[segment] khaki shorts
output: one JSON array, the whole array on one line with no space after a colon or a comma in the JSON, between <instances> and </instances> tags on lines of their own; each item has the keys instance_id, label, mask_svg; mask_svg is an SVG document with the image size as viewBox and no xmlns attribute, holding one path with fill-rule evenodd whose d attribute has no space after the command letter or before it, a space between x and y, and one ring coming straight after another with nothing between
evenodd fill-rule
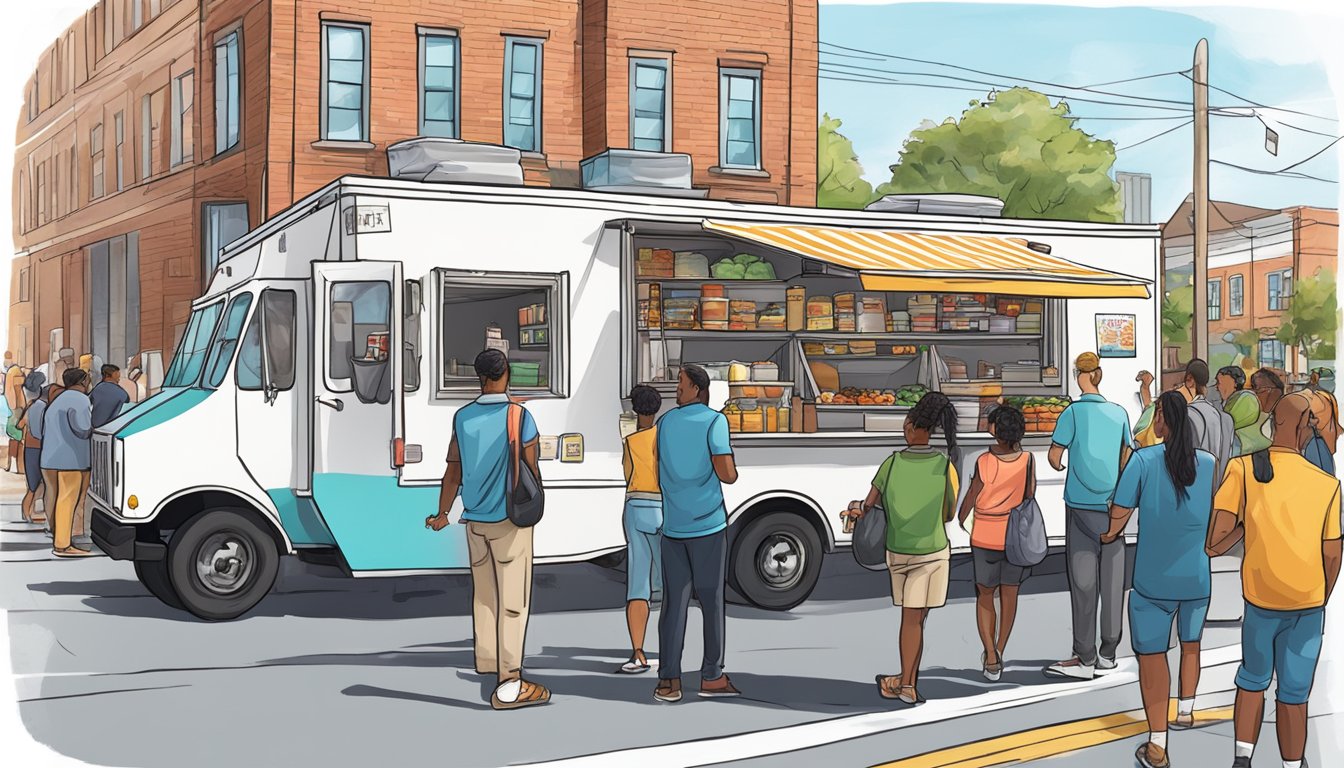
<instances>
[{"instance_id":1,"label":"khaki shorts","mask_svg":"<svg viewBox=\"0 0 1344 768\"><path fill-rule=\"evenodd\" d=\"M922 555L911 555L888 552L886 556L892 584L892 597L894 605L913 609L942 607L945 603L949 585L950 565L950 546L938 552Z\"/></svg>"}]
</instances>

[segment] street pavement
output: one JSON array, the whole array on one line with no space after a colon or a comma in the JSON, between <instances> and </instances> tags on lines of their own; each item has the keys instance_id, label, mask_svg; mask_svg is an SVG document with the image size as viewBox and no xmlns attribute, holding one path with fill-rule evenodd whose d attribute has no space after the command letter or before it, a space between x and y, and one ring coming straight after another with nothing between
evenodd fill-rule
<instances>
[{"instance_id":1,"label":"street pavement","mask_svg":"<svg viewBox=\"0 0 1344 768\"><path fill-rule=\"evenodd\" d=\"M0 475L0 607L5 608L21 718L35 741L85 763L125 766L415 765L490 766L543 763L609 765L869 766L888 763L937 765L941 751L978 741L1020 738L1025 731L1138 709L1134 660L1125 658L1115 673L1084 684L1046 680L1038 670L1069 651L1068 587L1057 556L1042 565L1025 590L1003 680L995 685L981 679L969 561L955 564L952 600L929 618L921 691L930 702L914 709L878 697L872 676L896 671L899 612L891 606L886 574L863 571L843 552L828 558L813 599L786 614L729 606L728 671L745 696L737 700L687 699L673 706L652 701L653 673L635 677L612 674L628 654L623 612L623 573L588 564L537 567L527 646L527 675L552 688L555 700L544 708L497 714L487 704L493 681L472 671L470 582L466 574L358 580L287 557L275 592L248 615L232 622L207 623L161 604L137 582L130 564L101 558L72 562L53 559L47 538L18 524L17 477ZM1237 627L1211 626L1205 636L1207 666L1200 707L1225 705L1236 655ZM1050 765L1129 765L1135 738L1094 747L1103 757L1056 757ZM684 666L694 671L700 655L698 615L693 611ZM1181 765L1227 765L1222 759ZM655 629L646 646L656 652Z\"/></svg>"}]
</instances>

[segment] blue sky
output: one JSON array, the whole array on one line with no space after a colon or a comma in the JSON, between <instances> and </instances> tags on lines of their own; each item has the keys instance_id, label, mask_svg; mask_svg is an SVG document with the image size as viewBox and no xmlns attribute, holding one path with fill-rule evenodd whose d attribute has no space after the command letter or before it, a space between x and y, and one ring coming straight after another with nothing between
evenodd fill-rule
<instances>
[{"instance_id":1,"label":"blue sky","mask_svg":"<svg viewBox=\"0 0 1344 768\"><path fill-rule=\"evenodd\" d=\"M826 78L891 79L988 91L990 86L928 76L892 75L878 70L937 74L1062 92L1057 88L1026 82L1027 78L1058 84L1083 86L1191 68L1194 47L1201 36L1210 42L1210 83L1259 103L1334 119L1338 112L1320 50L1312 43L1324 27L1338 22L1264 10L1205 7L1186 9L1122 8L945 3L845 4L823 0L820 19L821 57L820 110L844 121L841 132L852 139L867 178L875 184L886 180L906 136L926 118L937 122L962 113L975 92L839 81ZM1183 112L1072 101L1071 112L1084 118L1077 125L1090 134L1115 141L1120 150L1115 170L1153 174L1153 220L1164 222L1189 192L1192 174L1192 131ZM1265 152L1265 127L1254 117L1214 117L1211 122L1211 157L1255 169L1279 170L1319 151L1344 130L1344 125L1317 117L1256 108L1280 135L1278 157ZM1272 208L1303 204L1338 207L1339 185L1256 174L1215 166L1210 179L1213 198ZM1189 102L1192 88L1188 78L1173 75L1096 88L1128 95ZM1337 146L1294 170L1330 179L1338 179ZM826 45L934 61L1010 76L992 77L945 67L874 57ZM1210 95L1210 105L1248 114L1247 102L1214 91ZM1076 91L1061 91L1082 98L1184 108L1178 105ZM1172 117L1164 120L1107 120L1103 117ZM1174 127L1174 132L1130 149L1125 148ZM1283 122L1323 134L1304 133Z\"/></svg>"}]
</instances>

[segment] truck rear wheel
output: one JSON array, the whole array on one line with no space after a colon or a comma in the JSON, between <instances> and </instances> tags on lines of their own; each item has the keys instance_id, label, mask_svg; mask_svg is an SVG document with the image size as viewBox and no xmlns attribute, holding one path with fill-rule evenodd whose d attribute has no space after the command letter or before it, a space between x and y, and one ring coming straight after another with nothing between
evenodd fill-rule
<instances>
[{"instance_id":1,"label":"truck rear wheel","mask_svg":"<svg viewBox=\"0 0 1344 768\"><path fill-rule=\"evenodd\" d=\"M778 512L761 516L751 521L735 538L729 564L731 584L738 593L752 605L769 610L788 610L804 602L814 589L820 574L823 552L820 538L813 526L802 516L789 512Z\"/></svg>"},{"instance_id":2,"label":"truck rear wheel","mask_svg":"<svg viewBox=\"0 0 1344 768\"><path fill-rule=\"evenodd\" d=\"M183 611L185 607L173 586L170 578L166 558L157 561L139 560L134 562L135 572L139 580L147 589L154 596L170 607Z\"/></svg>"},{"instance_id":3,"label":"truck rear wheel","mask_svg":"<svg viewBox=\"0 0 1344 768\"><path fill-rule=\"evenodd\" d=\"M200 618L213 621L233 619L253 608L271 589L277 576L279 554L271 535L249 516L234 509L214 509L194 517L176 531L169 545L167 562L171 581L186 610Z\"/></svg>"}]
</instances>

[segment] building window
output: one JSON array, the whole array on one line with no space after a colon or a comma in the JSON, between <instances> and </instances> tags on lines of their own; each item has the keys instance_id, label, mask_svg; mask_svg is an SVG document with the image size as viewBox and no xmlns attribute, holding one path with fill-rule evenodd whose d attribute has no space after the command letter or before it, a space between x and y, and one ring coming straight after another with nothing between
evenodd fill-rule
<instances>
[{"instance_id":1,"label":"building window","mask_svg":"<svg viewBox=\"0 0 1344 768\"><path fill-rule=\"evenodd\" d=\"M1228 278L1229 288L1229 312L1230 316L1242 316L1244 313L1244 279L1242 275L1233 275Z\"/></svg>"},{"instance_id":2,"label":"building window","mask_svg":"<svg viewBox=\"0 0 1344 768\"><path fill-rule=\"evenodd\" d=\"M632 149L659 152L669 151L671 143L671 121L669 117L671 104L670 61L665 59L632 58L630 62L630 125L631 145Z\"/></svg>"},{"instance_id":3,"label":"building window","mask_svg":"<svg viewBox=\"0 0 1344 768\"><path fill-rule=\"evenodd\" d=\"M504 90L504 111L505 117L504 144L526 152L541 152L542 143L541 130L542 108L542 46L539 41L508 38L506 44Z\"/></svg>"},{"instance_id":4,"label":"building window","mask_svg":"<svg viewBox=\"0 0 1344 768\"><path fill-rule=\"evenodd\" d=\"M125 188L124 165L124 118L122 112L117 112L114 116L115 148L114 163L115 161L116 190L121 191Z\"/></svg>"},{"instance_id":5,"label":"building window","mask_svg":"<svg viewBox=\"0 0 1344 768\"><path fill-rule=\"evenodd\" d=\"M1292 293L1292 269L1269 273L1267 277L1268 291L1268 310L1273 311L1282 311L1288 308Z\"/></svg>"},{"instance_id":6,"label":"building window","mask_svg":"<svg viewBox=\"0 0 1344 768\"><path fill-rule=\"evenodd\" d=\"M368 121L369 87L368 26L329 23L323 25L322 118L321 136L323 140L340 141L368 141L369 132Z\"/></svg>"},{"instance_id":7,"label":"building window","mask_svg":"<svg viewBox=\"0 0 1344 768\"><path fill-rule=\"evenodd\" d=\"M131 7L131 32L138 31L143 24L143 9L142 0L128 0Z\"/></svg>"},{"instance_id":8,"label":"building window","mask_svg":"<svg viewBox=\"0 0 1344 768\"><path fill-rule=\"evenodd\" d=\"M100 241L85 249L89 271L89 285L88 306L92 336L92 353L106 362L121 366L125 364L129 357L140 352L140 280L138 250L139 232Z\"/></svg>"},{"instance_id":9,"label":"building window","mask_svg":"<svg viewBox=\"0 0 1344 768\"><path fill-rule=\"evenodd\" d=\"M1207 298L1208 320L1220 320L1222 315L1221 310L1221 280L1216 279L1207 281Z\"/></svg>"},{"instance_id":10,"label":"building window","mask_svg":"<svg viewBox=\"0 0 1344 768\"><path fill-rule=\"evenodd\" d=\"M563 397L568 394L568 346L566 339L569 321L567 273L538 273L480 274L463 271L440 270L441 289L439 293L440 309L437 328L440 357L439 392L458 397L470 397L472 392L479 392L479 383L471 364L480 349L480 331L497 329L508 346L512 391Z\"/></svg>"},{"instance_id":11,"label":"building window","mask_svg":"<svg viewBox=\"0 0 1344 768\"><path fill-rule=\"evenodd\" d=\"M171 166L175 167L184 163L192 162L194 154L194 71L189 71L174 80L172 93Z\"/></svg>"},{"instance_id":12,"label":"building window","mask_svg":"<svg viewBox=\"0 0 1344 768\"><path fill-rule=\"evenodd\" d=\"M94 125L90 133L91 173L91 199L97 199L102 197L105 191L104 184L104 140L102 123Z\"/></svg>"},{"instance_id":13,"label":"building window","mask_svg":"<svg viewBox=\"0 0 1344 768\"><path fill-rule=\"evenodd\" d=\"M720 166L727 168L760 169L760 147L760 97L761 73L755 70L733 69L722 69L720 79Z\"/></svg>"},{"instance_id":14,"label":"building window","mask_svg":"<svg viewBox=\"0 0 1344 768\"><path fill-rule=\"evenodd\" d=\"M205 220L203 251L203 274L207 282L219 263L219 251L230 243L246 234L248 230L248 205L244 203L209 203L204 206Z\"/></svg>"},{"instance_id":15,"label":"building window","mask_svg":"<svg viewBox=\"0 0 1344 768\"><path fill-rule=\"evenodd\" d=\"M18 302L23 303L30 301L31 297L31 287L29 282L30 270L27 268L22 268L19 274L19 289Z\"/></svg>"},{"instance_id":16,"label":"building window","mask_svg":"<svg viewBox=\"0 0 1344 768\"><path fill-rule=\"evenodd\" d=\"M1285 369L1285 348L1284 343L1276 339L1264 339L1259 342L1259 364L1263 367L1277 368L1281 370Z\"/></svg>"},{"instance_id":17,"label":"building window","mask_svg":"<svg viewBox=\"0 0 1344 768\"><path fill-rule=\"evenodd\" d=\"M42 162L37 164L35 171L36 185L36 202L37 226L43 226L47 221L47 194L46 171L46 163Z\"/></svg>"},{"instance_id":18,"label":"building window","mask_svg":"<svg viewBox=\"0 0 1344 768\"><path fill-rule=\"evenodd\" d=\"M146 94L142 99L141 120L140 130L141 134L141 144L140 159L141 171L140 176L141 180L149 179L152 174L152 164L153 122L151 96Z\"/></svg>"},{"instance_id":19,"label":"building window","mask_svg":"<svg viewBox=\"0 0 1344 768\"><path fill-rule=\"evenodd\" d=\"M72 212L78 209L79 202L78 195L79 185L78 156L76 148L72 146L69 152L69 184L67 196L68 204L68 211Z\"/></svg>"},{"instance_id":20,"label":"building window","mask_svg":"<svg viewBox=\"0 0 1344 768\"><path fill-rule=\"evenodd\" d=\"M239 32L234 31L215 43L215 155L222 154L238 144L240 132L241 93L240 89Z\"/></svg>"},{"instance_id":21,"label":"building window","mask_svg":"<svg viewBox=\"0 0 1344 768\"><path fill-rule=\"evenodd\" d=\"M420 109L420 135L451 138L459 138L458 117L459 67L458 39L455 34L435 32L421 32L419 49L421 94Z\"/></svg>"}]
</instances>

